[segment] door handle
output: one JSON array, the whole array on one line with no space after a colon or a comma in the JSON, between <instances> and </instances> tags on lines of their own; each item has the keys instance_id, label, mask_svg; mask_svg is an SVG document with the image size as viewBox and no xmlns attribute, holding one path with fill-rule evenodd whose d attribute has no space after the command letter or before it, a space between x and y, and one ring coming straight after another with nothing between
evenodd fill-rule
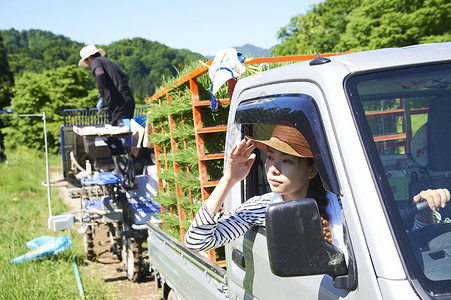
<instances>
[{"instance_id":1,"label":"door handle","mask_svg":"<svg viewBox=\"0 0 451 300\"><path fill-rule=\"evenodd\" d=\"M232 261L238 265L238 266L244 270L245 268L245 258L242 252L239 251L235 249L232 252Z\"/></svg>"}]
</instances>

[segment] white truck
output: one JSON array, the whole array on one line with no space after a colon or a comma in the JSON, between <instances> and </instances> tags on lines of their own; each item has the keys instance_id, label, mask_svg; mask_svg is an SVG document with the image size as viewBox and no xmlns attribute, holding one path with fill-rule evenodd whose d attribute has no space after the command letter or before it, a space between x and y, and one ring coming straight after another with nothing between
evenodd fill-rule
<instances>
[{"instance_id":1,"label":"white truck","mask_svg":"<svg viewBox=\"0 0 451 300\"><path fill-rule=\"evenodd\" d=\"M412 207L412 196L427 188L451 188L451 42L392 49L384 49L315 59L269 70L240 80L235 87L230 107L225 154L246 135L266 139L276 124L289 124L302 132L310 144L325 188L338 196L342 206L343 230L347 253L346 259L337 259L337 248L326 243L322 236L317 207L311 199L296 200L268 208L265 227L253 228L242 237L225 246L226 267L222 268L167 235L156 224L147 223L150 266L162 288L164 298L175 299L451 299L451 208L432 213L427 207ZM228 211L255 195L269 191L265 178L263 153L257 153L257 159L249 175L241 184L237 184L225 200L224 211ZM411 230L415 219L421 220L429 226Z\"/></svg>"}]
</instances>

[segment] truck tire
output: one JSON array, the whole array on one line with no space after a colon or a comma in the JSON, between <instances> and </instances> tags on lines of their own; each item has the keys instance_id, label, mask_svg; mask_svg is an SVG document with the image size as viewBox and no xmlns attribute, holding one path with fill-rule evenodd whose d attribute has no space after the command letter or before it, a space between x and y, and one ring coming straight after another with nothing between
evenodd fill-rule
<instances>
[{"instance_id":1,"label":"truck tire","mask_svg":"<svg viewBox=\"0 0 451 300\"><path fill-rule=\"evenodd\" d=\"M173 292L175 291L171 289L168 294L167 299L168 300L178 300L178 298L175 292Z\"/></svg>"},{"instance_id":2,"label":"truck tire","mask_svg":"<svg viewBox=\"0 0 451 300\"><path fill-rule=\"evenodd\" d=\"M162 284L159 273L155 270L153 270L153 274L156 291L157 290L159 289L162 288Z\"/></svg>"}]
</instances>

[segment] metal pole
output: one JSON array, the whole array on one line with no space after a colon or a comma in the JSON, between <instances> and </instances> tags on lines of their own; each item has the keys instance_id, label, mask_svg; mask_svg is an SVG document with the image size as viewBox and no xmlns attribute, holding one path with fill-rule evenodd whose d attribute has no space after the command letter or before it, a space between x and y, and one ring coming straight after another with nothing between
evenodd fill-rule
<instances>
[{"instance_id":1,"label":"metal pole","mask_svg":"<svg viewBox=\"0 0 451 300\"><path fill-rule=\"evenodd\" d=\"M46 127L46 116L44 111L42 114L20 114L17 116L21 117L25 117L38 116L42 117L43 122L44 126L44 138L45 144L46 164L46 176L47 184L46 182L48 198L49 218L52 218L51 203L51 198L50 177L49 165L48 150L47 138ZM52 221L52 225L53 227L53 223Z\"/></svg>"},{"instance_id":2,"label":"metal pole","mask_svg":"<svg viewBox=\"0 0 451 300\"><path fill-rule=\"evenodd\" d=\"M46 162L47 190L48 198L49 218L53 217L52 216L51 205L51 196L50 177L49 165L48 148L47 140L46 125L46 116L45 112L43 112L42 117L44 125L44 134L45 146Z\"/></svg>"}]
</instances>

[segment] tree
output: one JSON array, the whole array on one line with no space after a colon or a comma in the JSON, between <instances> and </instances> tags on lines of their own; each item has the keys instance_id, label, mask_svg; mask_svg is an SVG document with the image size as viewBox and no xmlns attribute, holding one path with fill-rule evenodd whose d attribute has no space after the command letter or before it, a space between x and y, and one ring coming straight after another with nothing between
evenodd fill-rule
<instances>
[{"instance_id":1,"label":"tree","mask_svg":"<svg viewBox=\"0 0 451 300\"><path fill-rule=\"evenodd\" d=\"M337 46L352 51L357 51L375 49L390 47L398 47L423 43L451 41L451 20L448 18L451 13L451 2L444 0L432 0L427 1L419 0L412 0L408 1L362 0L361 6L352 11L349 18L349 23Z\"/></svg>"},{"instance_id":2,"label":"tree","mask_svg":"<svg viewBox=\"0 0 451 300\"><path fill-rule=\"evenodd\" d=\"M14 80L13 75L10 71L9 65L7 57L7 53L6 53L1 34L0 35L0 109L4 109L10 105L12 94L12 88L14 85ZM0 118L0 129L4 127L7 123L4 118ZM3 136L0 130L0 142L3 140Z\"/></svg>"},{"instance_id":3,"label":"tree","mask_svg":"<svg viewBox=\"0 0 451 300\"><path fill-rule=\"evenodd\" d=\"M14 85L14 80L13 75L10 70L6 52L1 34L0 35L0 110L10 105L12 94L11 89Z\"/></svg>"},{"instance_id":4,"label":"tree","mask_svg":"<svg viewBox=\"0 0 451 300\"><path fill-rule=\"evenodd\" d=\"M14 90L15 94L11 101L11 105L15 113L20 114L39 114L46 112L49 151L57 153L59 149L59 129L63 122L63 110L74 108L88 108L93 107L97 101L97 89L93 86L91 74L86 70L73 65L46 71L41 74L31 73L24 73L17 81ZM44 150L43 131L43 123L40 118L30 117L18 117L11 119L11 126L3 130L6 134L5 141L8 147L14 148L18 145L23 145L40 150Z\"/></svg>"},{"instance_id":5,"label":"tree","mask_svg":"<svg viewBox=\"0 0 451 300\"><path fill-rule=\"evenodd\" d=\"M61 35L55 35L47 31L35 30L23 31L19 32L13 29L0 31L4 38L5 47L8 54L11 70L15 76L20 76L25 72L39 72L63 66L76 65L79 59L79 51L84 44L74 42Z\"/></svg>"},{"instance_id":6,"label":"tree","mask_svg":"<svg viewBox=\"0 0 451 300\"><path fill-rule=\"evenodd\" d=\"M448 17L451 13L451 3L446 0L347 0L327 0L315 6L304 15L300 15L291 19L289 24L279 30L278 37L282 43L273 49L273 54L278 55L318 53L368 50L389 47L398 47L423 43L451 41L451 21Z\"/></svg>"},{"instance_id":7,"label":"tree","mask_svg":"<svg viewBox=\"0 0 451 300\"><path fill-rule=\"evenodd\" d=\"M272 53L276 55L284 55L307 54L333 52L337 51L336 46L340 39L341 34L345 32L348 21L348 17L351 11L360 5L361 0L327 0L314 6L304 15L299 15L291 19L289 24L278 31L278 38L282 43L273 48Z\"/></svg>"}]
</instances>

